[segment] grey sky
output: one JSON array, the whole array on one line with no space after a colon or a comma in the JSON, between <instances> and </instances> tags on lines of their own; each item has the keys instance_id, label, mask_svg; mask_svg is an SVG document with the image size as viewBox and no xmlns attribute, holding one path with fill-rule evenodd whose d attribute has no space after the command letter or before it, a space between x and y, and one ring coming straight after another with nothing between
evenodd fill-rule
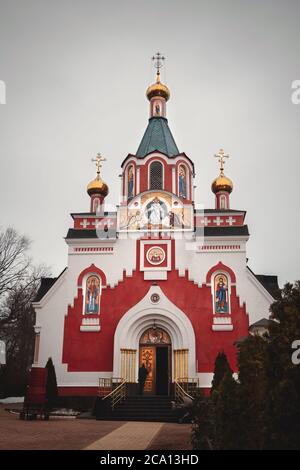
<instances>
[{"instance_id":1,"label":"grey sky","mask_svg":"<svg viewBox=\"0 0 300 470\"><path fill-rule=\"evenodd\" d=\"M248 246L249 265L257 273L278 274L280 283L300 278L299 232L300 106L291 102L291 82L300 78L300 1L287 0L151 1L51 0L0 0L0 79L5 81L7 88L7 105L0 105L0 181L1 227L11 225L30 236L33 241L32 252L35 261L49 263L55 275L66 266L67 248L63 239L71 223L70 212L86 211L90 207L85 185L94 177L94 167L90 160L99 151L107 157L102 176L110 187L109 203L118 203L120 165L127 153L136 151L147 124L149 106L144 92L155 76L150 58L158 49L168 57L161 79L170 86L171 94L167 112L170 126L180 151L185 151L195 164L197 189L195 201L214 208L214 198L209 186L218 172L216 161L212 156L221 146L231 155L225 171L235 183L230 203L234 209L246 209L251 236Z\"/></svg>"}]
</instances>

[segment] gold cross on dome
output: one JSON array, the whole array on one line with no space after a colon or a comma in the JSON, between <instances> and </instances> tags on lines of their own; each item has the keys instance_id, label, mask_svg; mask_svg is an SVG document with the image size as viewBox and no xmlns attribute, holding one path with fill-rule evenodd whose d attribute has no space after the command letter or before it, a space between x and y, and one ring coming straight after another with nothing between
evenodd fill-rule
<instances>
[{"instance_id":1,"label":"gold cross on dome","mask_svg":"<svg viewBox=\"0 0 300 470\"><path fill-rule=\"evenodd\" d=\"M152 61L154 61L154 66L157 70L157 74L161 73L160 72L160 69L163 65L163 60L164 62L165 58L160 52L158 52L152 57Z\"/></svg>"},{"instance_id":2,"label":"gold cross on dome","mask_svg":"<svg viewBox=\"0 0 300 470\"><path fill-rule=\"evenodd\" d=\"M91 159L92 162L95 162L97 170L97 174L100 175L100 170L102 166L102 162L106 161L106 158L100 155L102 154L98 153L97 153L96 157Z\"/></svg>"},{"instance_id":3,"label":"gold cross on dome","mask_svg":"<svg viewBox=\"0 0 300 470\"><path fill-rule=\"evenodd\" d=\"M225 159L230 157L229 156L228 154L225 154L224 150L221 148L218 153L214 155L215 157L219 159L220 166L220 170L222 173L224 169L224 165L226 161Z\"/></svg>"}]
</instances>

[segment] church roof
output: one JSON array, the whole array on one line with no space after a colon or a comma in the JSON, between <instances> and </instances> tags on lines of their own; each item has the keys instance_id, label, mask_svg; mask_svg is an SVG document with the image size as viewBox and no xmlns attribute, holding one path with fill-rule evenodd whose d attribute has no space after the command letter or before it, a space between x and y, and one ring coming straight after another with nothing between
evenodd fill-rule
<instances>
[{"instance_id":1,"label":"church roof","mask_svg":"<svg viewBox=\"0 0 300 470\"><path fill-rule=\"evenodd\" d=\"M60 274L58 277L42 277L40 286L34 299L33 298L33 302L39 302L47 293L55 283L61 276L65 271L68 268L65 268Z\"/></svg>"},{"instance_id":2,"label":"church roof","mask_svg":"<svg viewBox=\"0 0 300 470\"><path fill-rule=\"evenodd\" d=\"M276 299L280 295L280 291L278 283L278 277L275 275L265 275L255 274L247 265L247 268L255 277L258 281L269 293L272 297Z\"/></svg>"},{"instance_id":3,"label":"church roof","mask_svg":"<svg viewBox=\"0 0 300 470\"><path fill-rule=\"evenodd\" d=\"M273 324L274 322L275 321L266 318L263 318L250 325L249 329L252 329L252 327L261 327L268 328L272 322Z\"/></svg>"},{"instance_id":4,"label":"church roof","mask_svg":"<svg viewBox=\"0 0 300 470\"><path fill-rule=\"evenodd\" d=\"M156 150L162 152L170 157L179 154L179 151L169 127L167 119L162 117L151 117L149 121L148 125L142 139L137 151L136 155L141 158Z\"/></svg>"},{"instance_id":5,"label":"church roof","mask_svg":"<svg viewBox=\"0 0 300 470\"><path fill-rule=\"evenodd\" d=\"M249 234L248 226L246 225L242 225L244 226L228 226L224 227L222 226L200 227L196 227L196 235L203 235L203 230L204 232L204 236L206 237L223 236L248 236Z\"/></svg>"}]
</instances>

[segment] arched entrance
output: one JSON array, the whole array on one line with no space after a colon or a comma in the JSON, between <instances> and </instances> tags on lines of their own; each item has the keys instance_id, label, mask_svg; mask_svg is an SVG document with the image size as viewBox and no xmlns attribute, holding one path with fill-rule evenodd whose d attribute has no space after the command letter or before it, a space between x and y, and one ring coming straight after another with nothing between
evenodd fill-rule
<instances>
[{"instance_id":1,"label":"arched entrance","mask_svg":"<svg viewBox=\"0 0 300 470\"><path fill-rule=\"evenodd\" d=\"M168 395L170 391L171 373L172 368L171 365L171 340L169 334L164 330L155 326L152 326L145 331L140 338L139 347L139 365L144 364L148 372L147 378L145 383L144 392L145 394Z\"/></svg>"},{"instance_id":2,"label":"arched entrance","mask_svg":"<svg viewBox=\"0 0 300 470\"><path fill-rule=\"evenodd\" d=\"M168 333L171 341L172 355L172 360L169 361L169 367L172 371L170 381L173 382L176 378L185 377L196 377L196 358L195 335L193 327L187 315L168 299L159 286L152 285L143 299L127 311L120 320L116 328L114 338L113 377L121 377L130 382L136 383L138 378L138 369L140 362L139 351L141 338L146 331L154 326ZM159 301L153 304L153 294L159 297Z\"/></svg>"}]
</instances>

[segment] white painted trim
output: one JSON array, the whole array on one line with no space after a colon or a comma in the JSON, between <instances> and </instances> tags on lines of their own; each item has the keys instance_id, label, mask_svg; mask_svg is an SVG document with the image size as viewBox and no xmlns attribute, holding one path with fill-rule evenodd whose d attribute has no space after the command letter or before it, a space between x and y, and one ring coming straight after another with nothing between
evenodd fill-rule
<instances>
[{"instance_id":1,"label":"white painted trim","mask_svg":"<svg viewBox=\"0 0 300 470\"><path fill-rule=\"evenodd\" d=\"M81 325L80 327L80 331L85 332L99 332L101 330L100 325L96 326L97 325Z\"/></svg>"},{"instance_id":2,"label":"white painted trim","mask_svg":"<svg viewBox=\"0 0 300 470\"><path fill-rule=\"evenodd\" d=\"M177 349L188 349L188 371L189 377L195 377L196 371L196 359L195 336L193 327L187 315L182 311L168 299L159 286L151 286L148 292L141 301L125 313L119 322L115 331L114 342L114 376L119 378L121 371L121 348L139 350L139 345L140 337L147 328L153 326L154 320L157 327L161 327L170 335L172 343L172 350ZM159 303L154 306L150 299L152 294L157 294L161 297ZM139 359L137 354L136 361L136 371L138 371ZM172 359L172 378L174 378L174 362Z\"/></svg>"},{"instance_id":3,"label":"white painted trim","mask_svg":"<svg viewBox=\"0 0 300 470\"><path fill-rule=\"evenodd\" d=\"M147 164L148 161L152 158L158 158L162 159L169 165L176 165L178 161L183 160L189 167L192 173L193 173L193 168L191 163L187 157L183 155L179 155L175 157L169 157L163 154L156 152L154 152L150 154L143 158L143 164ZM124 172L125 171L127 166L130 162L134 162L137 164L141 164L141 158L135 157L130 157L124 168Z\"/></svg>"},{"instance_id":4,"label":"white painted trim","mask_svg":"<svg viewBox=\"0 0 300 470\"><path fill-rule=\"evenodd\" d=\"M212 328L212 330L215 331L232 331L233 329L233 325L214 325L213 323Z\"/></svg>"}]
</instances>

